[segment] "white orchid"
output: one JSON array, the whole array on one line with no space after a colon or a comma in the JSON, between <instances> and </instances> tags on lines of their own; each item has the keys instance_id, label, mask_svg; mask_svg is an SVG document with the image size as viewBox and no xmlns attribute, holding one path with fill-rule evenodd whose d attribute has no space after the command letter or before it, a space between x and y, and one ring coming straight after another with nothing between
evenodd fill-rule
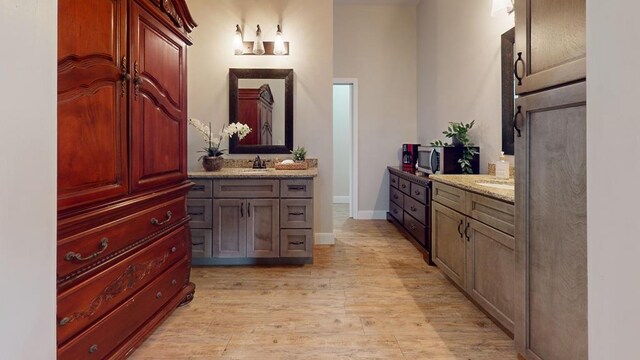
<instances>
[{"instance_id":1,"label":"white orchid","mask_svg":"<svg viewBox=\"0 0 640 360\"><path fill-rule=\"evenodd\" d=\"M251 132L251 128L247 125L238 122L223 126L217 137L212 137L211 124L208 126L203 123L199 120L194 118L189 118L189 124L195 127L200 132L208 146L204 147L203 149L207 156L219 156L223 154L223 152L220 148L223 138L228 136L230 138L237 134L239 139L242 139Z\"/></svg>"}]
</instances>

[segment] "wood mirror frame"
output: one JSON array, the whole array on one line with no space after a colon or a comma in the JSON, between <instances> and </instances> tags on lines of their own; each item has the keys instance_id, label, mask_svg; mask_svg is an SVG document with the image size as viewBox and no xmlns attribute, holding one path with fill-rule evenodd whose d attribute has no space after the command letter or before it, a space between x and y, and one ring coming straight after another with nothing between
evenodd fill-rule
<instances>
[{"instance_id":1,"label":"wood mirror frame","mask_svg":"<svg viewBox=\"0 0 640 360\"><path fill-rule=\"evenodd\" d=\"M235 69L233 68L229 70L229 123L236 122L238 114L238 79L284 79L285 84L284 139L285 145L246 145L240 144L237 136L235 135L230 139L229 146L229 154L289 154L293 148L293 69Z\"/></svg>"},{"instance_id":2,"label":"wood mirror frame","mask_svg":"<svg viewBox=\"0 0 640 360\"><path fill-rule=\"evenodd\" d=\"M502 98L502 149L506 155L514 155L514 130L513 125L515 88L514 87L514 55L515 33L515 28L513 28L501 35L501 48Z\"/></svg>"}]
</instances>

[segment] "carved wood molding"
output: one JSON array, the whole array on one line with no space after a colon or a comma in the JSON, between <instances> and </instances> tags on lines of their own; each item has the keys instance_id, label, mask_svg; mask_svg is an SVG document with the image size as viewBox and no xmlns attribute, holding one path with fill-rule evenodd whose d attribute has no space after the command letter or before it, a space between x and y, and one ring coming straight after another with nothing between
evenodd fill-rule
<instances>
[{"instance_id":1,"label":"carved wood molding","mask_svg":"<svg viewBox=\"0 0 640 360\"><path fill-rule=\"evenodd\" d=\"M185 1L186 0L152 0L164 13L166 13L171 20L177 27L182 28L189 33L197 26L197 23L194 21Z\"/></svg>"}]
</instances>

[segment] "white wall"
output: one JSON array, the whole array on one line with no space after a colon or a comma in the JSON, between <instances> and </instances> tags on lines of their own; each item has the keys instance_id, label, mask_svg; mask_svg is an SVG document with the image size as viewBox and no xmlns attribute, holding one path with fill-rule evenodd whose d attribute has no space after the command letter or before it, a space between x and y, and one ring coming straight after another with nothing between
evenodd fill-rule
<instances>
[{"instance_id":1,"label":"white wall","mask_svg":"<svg viewBox=\"0 0 640 360\"><path fill-rule=\"evenodd\" d=\"M476 124L470 134L473 142L481 147L481 172L487 173L487 163L498 160L501 148L501 35L514 26L513 15L490 16L492 0L421 0L418 7L418 143L427 144L436 139L446 140L442 133L450 122L469 122L475 119Z\"/></svg>"},{"instance_id":2,"label":"white wall","mask_svg":"<svg viewBox=\"0 0 640 360\"><path fill-rule=\"evenodd\" d=\"M351 141L351 85L345 84L333 85L333 164L333 190L334 202L344 202L344 199L350 195L349 183L350 171Z\"/></svg>"},{"instance_id":3,"label":"white wall","mask_svg":"<svg viewBox=\"0 0 640 360\"><path fill-rule=\"evenodd\" d=\"M336 5L334 11L334 78L357 78L359 97L358 101L359 175L358 193L360 217L383 217L388 207L388 179L386 165L399 166L402 143L415 143L417 126L416 121L417 61L416 44L416 5Z\"/></svg>"},{"instance_id":4,"label":"white wall","mask_svg":"<svg viewBox=\"0 0 640 360\"><path fill-rule=\"evenodd\" d=\"M0 58L0 113L2 117L2 130L0 134L0 262L0 357L7 359L55 359L55 323L56 289L55 285L56 205L56 153L57 1L45 0L5 0L0 3L0 31L3 35L3 54Z\"/></svg>"},{"instance_id":5,"label":"white wall","mask_svg":"<svg viewBox=\"0 0 640 360\"><path fill-rule=\"evenodd\" d=\"M640 75L638 71L640 24L636 15L640 13L640 3L635 1L617 0L604 1L587 0L587 126L588 254L589 360L639 359L638 340L638 327L640 323L640 282L638 268L638 255L640 251L640 223L638 219L640 160L638 149L640 142L640 126L638 106Z\"/></svg>"},{"instance_id":6,"label":"white wall","mask_svg":"<svg viewBox=\"0 0 640 360\"><path fill-rule=\"evenodd\" d=\"M188 115L206 122L211 121L215 129L228 122L228 68L292 68L294 72L294 146L304 146L308 151L307 157L319 159L319 176L315 182L315 200L314 204L316 241L332 241L332 131L333 23L333 0L272 0L268 1L248 0L186 0L198 26L192 33L194 45L188 49ZM256 25L260 23L264 41L274 41L278 22L282 27L284 40L290 42L290 56L237 56L233 54L233 38L235 34L235 25L239 24L244 30L244 39L251 42L254 38ZM197 159L203 142L195 129L189 128L189 170L200 169ZM236 157L254 157L245 155Z\"/></svg>"}]
</instances>

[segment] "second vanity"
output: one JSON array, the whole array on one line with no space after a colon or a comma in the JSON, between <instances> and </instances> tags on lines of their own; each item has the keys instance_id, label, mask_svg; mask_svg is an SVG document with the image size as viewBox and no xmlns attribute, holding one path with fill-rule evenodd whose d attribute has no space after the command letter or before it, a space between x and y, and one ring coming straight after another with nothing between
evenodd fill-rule
<instances>
[{"instance_id":1,"label":"second vanity","mask_svg":"<svg viewBox=\"0 0 640 360\"><path fill-rule=\"evenodd\" d=\"M514 330L514 283L515 279L514 198L513 180L498 180L492 175L431 175L432 185L432 254L433 260L446 276L500 325L512 335Z\"/></svg>"},{"instance_id":2,"label":"second vanity","mask_svg":"<svg viewBox=\"0 0 640 360\"><path fill-rule=\"evenodd\" d=\"M318 173L316 167L305 170L287 170L239 168L227 168L214 172L189 172L189 178L195 184L189 193L187 203L188 211L191 217L193 265L236 265L259 264L301 264L313 262L313 181Z\"/></svg>"}]
</instances>

